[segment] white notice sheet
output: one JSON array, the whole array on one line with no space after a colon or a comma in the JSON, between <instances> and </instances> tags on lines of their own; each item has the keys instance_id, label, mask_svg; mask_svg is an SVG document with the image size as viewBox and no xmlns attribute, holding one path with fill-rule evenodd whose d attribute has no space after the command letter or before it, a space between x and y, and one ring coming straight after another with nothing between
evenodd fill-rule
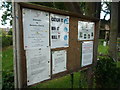
<instances>
[{"instance_id":1,"label":"white notice sheet","mask_svg":"<svg viewBox=\"0 0 120 90\"><path fill-rule=\"evenodd\" d=\"M50 14L50 30L51 44L51 48L55 48L68 47L69 45L69 16L65 16L56 14Z\"/></svg>"},{"instance_id":2,"label":"white notice sheet","mask_svg":"<svg viewBox=\"0 0 120 90\"><path fill-rule=\"evenodd\" d=\"M94 35L95 23L93 22L79 21L78 22L78 40L93 40L94 39Z\"/></svg>"},{"instance_id":3,"label":"white notice sheet","mask_svg":"<svg viewBox=\"0 0 120 90\"><path fill-rule=\"evenodd\" d=\"M82 44L82 67L85 66L92 64L93 58L93 41L84 41Z\"/></svg>"},{"instance_id":4,"label":"white notice sheet","mask_svg":"<svg viewBox=\"0 0 120 90\"><path fill-rule=\"evenodd\" d=\"M66 69L67 55L67 54L66 50L63 50L59 51L53 51L52 54L52 70L53 74L57 74L57 73L65 71Z\"/></svg>"},{"instance_id":5,"label":"white notice sheet","mask_svg":"<svg viewBox=\"0 0 120 90\"><path fill-rule=\"evenodd\" d=\"M27 85L30 85L41 82L42 81L46 80L50 78L50 47L46 48L38 49L30 50L26 50L26 56L27 70Z\"/></svg>"},{"instance_id":6,"label":"white notice sheet","mask_svg":"<svg viewBox=\"0 0 120 90\"><path fill-rule=\"evenodd\" d=\"M27 49L36 49L49 46L49 14L48 12L44 12L39 10L35 10L23 8L22 10L23 20L23 27L24 43L24 47L25 51Z\"/></svg>"}]
</instances>

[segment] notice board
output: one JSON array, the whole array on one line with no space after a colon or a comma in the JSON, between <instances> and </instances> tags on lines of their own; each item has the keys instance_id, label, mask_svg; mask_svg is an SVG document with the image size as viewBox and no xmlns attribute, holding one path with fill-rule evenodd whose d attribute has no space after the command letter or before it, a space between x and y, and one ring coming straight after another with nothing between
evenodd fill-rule
<instances>
[{"instance_id":1,"label":"notice board","mask_svg":"<svg viewBox=\"0 0 120 90\"><path fill-rule=\"evenodd\" d=\"M99 19L85 16L70 12L44 7L30 4L22 3L16 3L15 17L20 17L18 18L14 18L14 32L15 50L15 56L17 56L15 59L15 63L18 65L15 65L15 71L17 74L15 75L16 79L16 83L19 79L18 86L21 87L26 87L31 86L50 80L67 75L68 74L82 70L85 68L88 68L92 66L96 62L97 58L96 56L97 50L98 31ZM85 57L87 54L89 58L90 57L91 58L87 61ZM87 49L89 52L86 52ZM89 51L88 49L85 48L89 48Z\"/></svg>"}]
</instances>

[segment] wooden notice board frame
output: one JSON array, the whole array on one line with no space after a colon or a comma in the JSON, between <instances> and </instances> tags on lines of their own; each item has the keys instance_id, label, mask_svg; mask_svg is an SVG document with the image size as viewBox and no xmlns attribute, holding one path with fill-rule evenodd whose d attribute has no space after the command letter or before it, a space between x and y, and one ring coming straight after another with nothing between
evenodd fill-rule
<instances>
[{"instance_id":1,"label":"wooden notice board frame","mask_svg":"<svg viewBox=\"0 0 120 90\"><path fill-rule=\"evenodd\" d=\"M38 10L47 12L57 14L68 16L70 16L69 23L69 47L64 48L60 48L52 49L50 50L53 51L66 50L67 52L67 70L63 72L54 75L53 76L51 71L51 79L48 79L51 80L55 78L61 77L68 74L82 70L89 67L94 66L97 60L97 53L99 30L99 19L93 17L89 17L85 16L79 14L66 11L54 9L38 5L36 5L25 3L14 3L13 6L13 21L14 35L13 33L14 39L14 61L15 79L15 87L18 88L22 88L27 87L27 74L26 63L26 59L24 47L23 36L23 30L22 13L22 8L25 8ZM78 40L78 21L80 20L82 21L95 22L95 29L94 36L94 40L87 40L88 41L92 41L94 42L93 55L93 64L83 67L79 66L81 65L81 41ZM46 81L39 82L41 83L47 81L49 80L45 80ZM86 40L82 40L85 41L87 41ZM52 69L52 64L51 66ZM51 62L52 63L52 59Z\"/></svg>"}]
</instances>

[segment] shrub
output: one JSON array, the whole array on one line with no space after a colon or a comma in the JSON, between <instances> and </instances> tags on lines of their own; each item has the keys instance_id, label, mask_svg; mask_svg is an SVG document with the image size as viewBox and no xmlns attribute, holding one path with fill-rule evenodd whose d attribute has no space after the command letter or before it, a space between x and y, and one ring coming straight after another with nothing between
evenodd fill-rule
<instances>
[{"instance_id":1,"label":"shrub","mask_svg":"<svg viewBox=\"0 0 120 90\"><path fill-rule=\"evenodd\" d=\"M9 30L8 35L12 35L12 29L10 29L10 32Z\"/></svg>"},{"instance_id":2,"label":"shrub","mask_svg":"<svg viewBox=\"0 0 120 90\"><path fill-rule=\"evenodd\" d=\"M14 75L12 71L7 72L3 71L3 73L2 78L3 78L2 82L2 86L3 90L13 89L14 87Z\"/></svg>"},{"instance_id":3,"label":"shrub","mask_svg":"<svg viewBox=\"0 0 120 90\"><path fill-rule=\"evenodd\" d=\"M100 58L100 59L97 63L97 65L95 71L95 78L97 87L96 85L96 87L99 88L118 88L120 84L120 68L117 68L116 66L116 62L113 61L113 59L104 57Z\"/></svg>"},{"instance_id":4,"label":"shrub","mask_svg":"<svg viewBox=\"0 0 120 90\"><path fill-rule=\"evenodd\" d=\"M12 45L13 41L13 39L11 35L2 35L2 47L4 47Z\"/></svg>"}]
</instances>

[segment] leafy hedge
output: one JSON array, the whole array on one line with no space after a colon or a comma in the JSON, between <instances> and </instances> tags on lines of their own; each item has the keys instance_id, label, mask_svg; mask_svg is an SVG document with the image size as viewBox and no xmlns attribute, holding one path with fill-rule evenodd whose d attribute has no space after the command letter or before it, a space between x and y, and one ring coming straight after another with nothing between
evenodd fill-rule
<instances>
[{"instance_id":1,"label":"leafy hedge","mask_svg":"<svg viewBox=\"0 0 120 90\"><path fill-rule=\"evenodd\" d=\"M3 79L2 82L2 86L3 90L6 90L11 89L12 90L14 87L14 75L13 71L8 71L10 72L3 71L2 74L3 72L2 79Z\"/></svg>"},{"instance_id":2,"label":"leafy hedge","mask_svg":"<svg viewBox=\"0 0 120 90\"><path fill-rule=\"evenodd\" d=\"M1 39L2 37L2 47L4 47L9 46L13 44L13 40L12 35L4 35L0 36Z\"/></svg>"},{"instance_id":3,"label":"leafy hedge","mask_svg":"<svg viewBox=\"0 0 120 90\"><path fill-rule=\"evenodd\" d=\"M117 68L117 66L116 62L113 61L113 59L104 57L100 58L100 59L97 63L96 69L95 72L95 78L97 86L95 87L100 88L120 88L120 68Z\"/></svg>"}]
</instances>

